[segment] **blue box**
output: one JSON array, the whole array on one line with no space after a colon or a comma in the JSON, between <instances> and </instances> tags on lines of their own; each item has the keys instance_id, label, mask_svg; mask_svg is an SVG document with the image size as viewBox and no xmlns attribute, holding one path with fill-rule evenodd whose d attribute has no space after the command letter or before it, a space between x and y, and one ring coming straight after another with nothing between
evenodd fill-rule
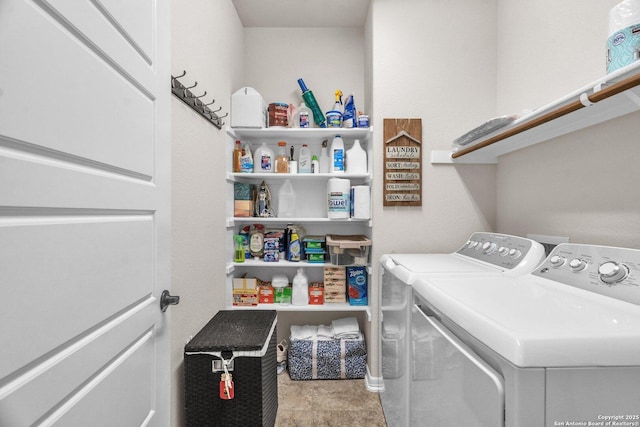
<instances>
[{"instance_id":1,"label":"blue box","mask_svg":"<svg viewBox=\"0 0 640 427\"><path fill-rule=\"evenodd\" d=\"M362 266L348 266L346 269L347 293L348 295L349 305L354 306L364 306L368 305L368 276L366 267Z\"/></svg>"}]
</instances>

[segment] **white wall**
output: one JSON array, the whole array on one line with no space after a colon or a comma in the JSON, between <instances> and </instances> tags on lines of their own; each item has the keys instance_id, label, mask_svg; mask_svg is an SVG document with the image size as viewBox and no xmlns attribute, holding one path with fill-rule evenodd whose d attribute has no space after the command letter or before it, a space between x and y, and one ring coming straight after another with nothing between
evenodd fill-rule
<instances>
[{"instance_id":1,"label":"white wall","mask_svg":"<svg viewBox=\"0 0 640 427\"><path fill-rule=\"evenodd\" d=\"M343 101L349 93L354 93L357 108L363 111L366 100L364 88L364 34L362 28L340 27L342 28L245 28L244 33L244 69L242 85L253 87L262 95L266 103L279 102L291 103L297 107L302 102L301 93L297 80L302 77L314 94L321 108L324 112L334 109L334 91L339 88L344 94Z\"/></svg>"},{"instance_id":2,"label":"white wall","mask_svg":"<svg viewBox=\"0 0 640 427\"><path fill-rule=\"evenodd\" d=\"M172 106L172 293L181 296L180 305L171 308L171 398L172 426L183 425L183 356L184 346L190 336L195 335L218 310L225 308L224 300L225 256L224 250L225 228L225 183L224 160L226 132L214 127L179 100L173 96ZM186 1L172 0L172 74L178 76L186 69L188 75L180 81L187 85L198 84L193 90L197 95L207 91L205 102L215 99L214 109L222 106L221 114L228 112L231 89L238 86L241 80L243 35L240 21L230 0L215 1L199 0Z\"/></svg>"},{"instance_id":3,"label":"white wall","mask_svg":"<svg viewBox=\"0 0 640 427\"><path fill-rule=\"evenodd\" d=\"M430 151L450 149L452 140L496 114L496 0L477 0L462 2L407 0L396 1L373 0L367 30L371 35L367 61L371 63L372 121L375 127L375 190L372 195L374 225L373 232L373 261L386 252L452 252L474 231L494 229L496 222L495 167L484 165L430 165ZM383 118L422 118L423 176L422 207L382 207L382 128ZM379 322L378 313L374 310L374 322ZM377 284L378 266L373 265ZM372 303L375 308L378 303L377 297ZM375 370L373 376L381 375Z\"/></svg>"},{"instance_id":4,"label":"white wall","mask_svg":"<svg viewBox=\"0 0 640 427\"><path fill-rule=\"evenodd\" d=\"M640 171L636 164L640 154L640 145L637 137L640 125L640 113L633 113L605 124L592 127L501 157L497 174L498 202L498 222L497 231L523 235L529 233L567 236L575 242L640 248L640 198L636 197ZM553 101L605 75L605 56L609 9L617 4L618 0L575 0L563 2L546 1L538 2L510 0L499 2L499 89L498 104L503 113L516 112L523 108L536 108Z\"/></svg>"},{"instance_id":5,"label":"white wall","mask_svg":"<svg viewBox=\"0 0 640 427\"><path fill-rule=\"evenodd\" d=\"M374 253L378 255L388 252L429 252L454 250L473 231L491 229L495 226L495 172L493 166L434 166L429 163L430 151L450 148L452 140L495 114L496 20L496 2L479 0L464 2L426 2L418 0L387 1L373 0L372 5L372 67L373 119L377 144L375 164L381 171L382 161L382 123L384 118L421 118L423 130L423 207L382 207L382 175L376 174L376 190L373 196L374 216Z\"/></svg>"},{"instance_id":6,"label":"white wall","mask_svg":"<svg viewBox=\"0 0 640 427\"><path fill-rule=\"evenodd\" d=\"M498 0L498 114L516 114L525 109L532 110L543 106L603 76L606 71L606 43L608 35L608 12L620 0L568 0L564 1L546 0Z\"/></svg>"}]
</instances>

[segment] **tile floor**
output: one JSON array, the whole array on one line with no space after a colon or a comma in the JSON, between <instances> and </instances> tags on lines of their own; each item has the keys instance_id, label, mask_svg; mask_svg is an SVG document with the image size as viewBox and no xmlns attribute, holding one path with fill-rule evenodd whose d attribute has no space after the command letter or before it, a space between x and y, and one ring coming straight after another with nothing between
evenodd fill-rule
<instances>
[{"instance_id":1,"label":"tile floor","mask_svg":"<svg viewBox=\"0 0 640 427\"><path fill-rule=\"evenodd\" d=\"M326 380L294 381L290 379L288 372L278 375L278 412L275 427L302 426L307 427L316 426L385 427L386 425L378 393L368 391L365 384L365 380Z\"/></svg>"}]
</instances>

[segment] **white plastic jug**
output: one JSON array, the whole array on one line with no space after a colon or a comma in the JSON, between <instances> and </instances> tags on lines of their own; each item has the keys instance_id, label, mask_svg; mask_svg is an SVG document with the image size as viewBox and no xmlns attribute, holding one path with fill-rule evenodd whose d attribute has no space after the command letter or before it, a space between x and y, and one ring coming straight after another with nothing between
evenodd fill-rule
<instances>
[{"instance_id":1,"label":"white plastic jug","mask_svg":"<svg viewBox=\"0 0 640 427\"><path fill-rule=\"evenodd\" d=\"M292 184L290 180L286 179L279 191L278 196L278 209L277 211L278 217L285 218L290 218L295 216L296 206L296 194Z\"/></svg>"},{"instance_id":2,"label":"white plastic jug","mask_svg":"<svg viewBox=\"0 0 640 427\"><path fill-rule=\"evenodd\" d=\"M347 150L346 159L346 172L349 173L363 174L367 173L367 154L360 144L360 140L356 139L352 148Z\"/></svg>"},{"instance_id":3,"label":"white plastic jug","mask_svg":"<svg viewBox=\"0 0 640 427\"><path fill-rule=\"evenodd\" d=\"M296 274L293 279L292 288L292 305L308 305L309 299L308 280L302 268L299 268Z\"/></svg>"},{"instance_id":4,"label":"white plastic jug","mask_svg":"<svg viewBox=\"0 0 640 427\"><path fill-rule=\"evenodd\" d=\"M254 173L270 173L274 172L275 167L274 163L275 159L273 150L268 147L265 142L255 151L253 164L254 166Z\"/></svg>"}]
</instances>

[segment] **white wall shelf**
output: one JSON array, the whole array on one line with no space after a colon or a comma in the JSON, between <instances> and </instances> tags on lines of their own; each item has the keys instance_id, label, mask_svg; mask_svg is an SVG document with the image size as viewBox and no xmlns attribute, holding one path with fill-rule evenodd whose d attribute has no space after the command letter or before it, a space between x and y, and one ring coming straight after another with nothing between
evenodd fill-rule
<instances>
[{"instance_id":1,"label":"white wall shelf","mask_svg":"<svg viewBox=\"0 0 640 427\"><path fill-rule=\"evenodd\" d=\"M480 164L497 163L499 156L512 152L600 123L640 110L640 61L620 69L556 101L517 119L510 124L479 139L471 145L457 151L432 151L431 156L431 164L456 164L473 163Z\"/></svg>"},{"instance_id":2,"label":"white wall shelf","mask_svg":"<svg viewBox=\"0 0 640 427\"><path fill-rule=\"evenodd\" d=\"M347 303L327 303L320 305L306 305L302 306L292 305L285 305L277 303L272 304L259 304L256 306L228 306L227 309L234 310L274 310L284 312L298 312L302 311L309 312L366 312L368 321L371 321L371 311L369 306L352 306Z\"/></svg>"},{"instance_id":3,"label":"white wall shelf","mask_svg":"<svg viewBox=\"0 0 640 427\"><path fill-rule=\"evenodd\" d=\"M340 234L344 235L359 234L371 236L372 220L351 218L345 219L330 219L327 215L327 183L331 177L349 179L352 185L372 185L373 156L372 137L374 128L318 128L304 129L272 127L261 129L227 128L228 138L226 150L227 215L226 219L227 237L227 258L226 262L227 286L226 305L231 309L272 309L289 312L367 312L367 318L371 321L370 306L352 306L347 303L336 303L326 302L322 305L308 305L302 306L274 304L263 304L248 307L232 305L232 279L244 275L268 281L275 273L284 274L291 280L297 269L302 267L307 274L310 282L323 281L324 267L336 267L331 262L317 263L310 263L306 261L294 262L283 260L275 262L266 262L261 259L248 259L241 263L232 262L233 256L232 244L234 235L242 228L252 224L262 224L267 229L284 229L287 224L298 224L306 230L307 235ZM360 140L363 149L367 152L368 172L359 174L341 173L304 174L274 173L243 173L231 172L231 160L234 141L239 140L249 144L253 150L260 144L265 143L273 149L277 141L286 141L288 145L299 147L306 143L315 154L320 154L322 141L327 140L329 144L336 135L340 135L344 141L346 150L353 146L356 140ZM264 181L269 188L272 198L271 207L277 215L279 203L279 191L286 179L290 179L296 193L296 216L291 218L275 217L234 217L234 208L233 191L235 183L239 182L257 185ZM371 285L371 267L367 265L367 274Z\"/></svg>"}]
</instances>

